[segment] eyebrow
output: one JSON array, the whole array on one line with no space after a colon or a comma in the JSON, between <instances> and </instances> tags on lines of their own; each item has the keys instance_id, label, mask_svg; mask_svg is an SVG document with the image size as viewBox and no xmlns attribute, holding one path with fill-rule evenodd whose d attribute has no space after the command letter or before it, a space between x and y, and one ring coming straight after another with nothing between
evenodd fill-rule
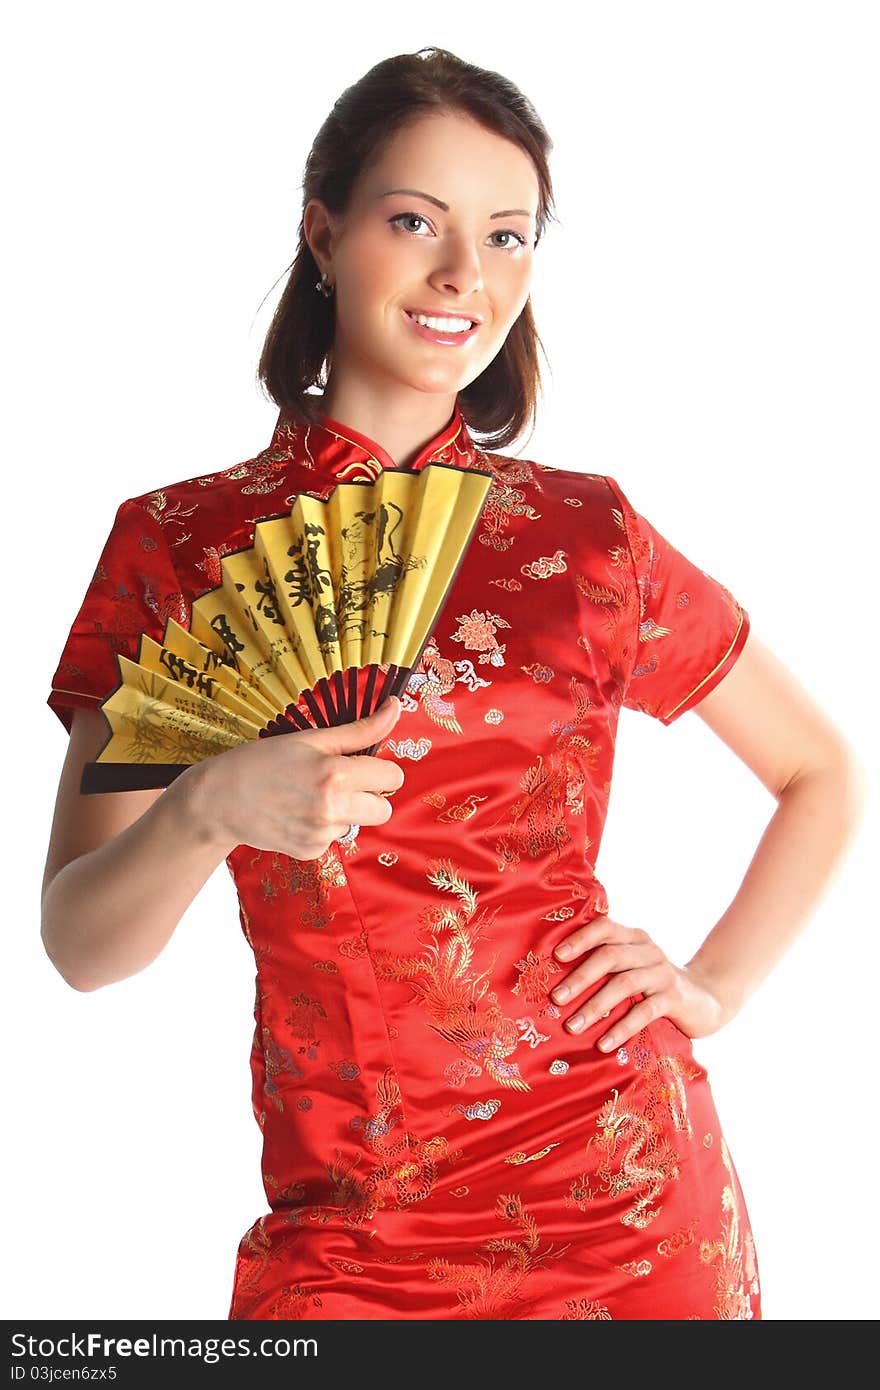
<instances>
[{"instance_id":1,"label":"eyebrow","mask_svg":"<svg viewBox=\"0 0 880 1390\"><path fill-rule=\"evenodd\" d=\"M382 198L396 194L406 194L424 199L433 204L445 212L449 212L449 205L432 195L414 189L404 188L396 188L377 195ZM510 209L490 214L490 220L519 214L529 217L533 216L527 209Z\"/></svg>"}]
</instances>

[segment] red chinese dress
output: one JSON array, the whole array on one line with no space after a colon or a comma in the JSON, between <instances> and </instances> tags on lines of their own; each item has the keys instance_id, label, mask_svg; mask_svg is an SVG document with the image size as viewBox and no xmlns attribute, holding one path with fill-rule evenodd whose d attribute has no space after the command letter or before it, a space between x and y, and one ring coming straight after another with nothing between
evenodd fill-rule
<instances>
[{"instance_id":1,"label":"red chinese dress","mask_svg":"<svg viewBox=\"0 0 880 1390\"><path fill-rule=\"evenodd\" d=\"M551 954L564 935L610 907L594 869L606 816L620 706L672 723L720 682L744 647L750 619L729 591L682 555L631 506L615 479L480 451L457 410L417 459L491 470L494 482L467 554L406 691L401 717L378 753L399 761L407 775L389 820L307 862L240 844L226 860L239 894L241 924L257 962L252 1107L263 1136L262 1176L269 1210L241 1238L229 1319L740 1319L761 1317L758 1270L747 1210L703 1067L682 1030L663 1017L607 1056L594 1043L641 995L633 995L577 1036L548 993L567 971ZM280 414L269 447L242 465L123 501L55 673L48 702L69 730L72 706L94 707L118 685L117 652L135 659L142 628L160 642L169 615L187 626L193 599L220 583L220 558L252 543L255 521L289 512L300 491L325 498L339 480L370 480L395 462L373 441L330 417L308 427Z\"/></svg>"}]
</instances>

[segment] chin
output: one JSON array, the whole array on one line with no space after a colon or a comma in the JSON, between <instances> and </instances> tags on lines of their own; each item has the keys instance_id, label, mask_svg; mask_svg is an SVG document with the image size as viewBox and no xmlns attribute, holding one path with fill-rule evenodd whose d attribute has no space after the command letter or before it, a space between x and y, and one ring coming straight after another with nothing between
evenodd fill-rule
<instances>
[{"instance_id":1,"label":"chin","mask_svg":"<svg viewBox=\"0 0 880 1390\"><path fill-rule=\"evenodd\" d=\"M473 377L464 378L462 373L453 374L447 371L428 372L399 374L399 379L412 389L428 394L455 394L464 388Z\"/></svg>"}]
</instances>

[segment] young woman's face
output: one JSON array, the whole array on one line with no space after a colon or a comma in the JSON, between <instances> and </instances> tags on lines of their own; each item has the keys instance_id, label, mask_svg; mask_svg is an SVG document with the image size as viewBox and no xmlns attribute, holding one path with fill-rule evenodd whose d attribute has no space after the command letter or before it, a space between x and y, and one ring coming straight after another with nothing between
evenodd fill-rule
<instances>
[{"instance_id":1,"label":"young woman's face","mask_svg":"<svg viewBox=\"0 0 880 1390\"><path fill-rule=\"evenodd\" d=\"M476 378L496 356L529 297L540 186L531 160L518 146L459 114L432 114L419 119L391 138L378 162L360 174L345 218L334 218L314 199L307 210L305 228L318 230L326 218L324 267L335 286L335 327L332 372L351 372L380 390L395 382L425 392L455 394ZM434 341L415 326L406 310L471 315L480 321L474 331L450 344Z\"/></svg>"}]
</instances>

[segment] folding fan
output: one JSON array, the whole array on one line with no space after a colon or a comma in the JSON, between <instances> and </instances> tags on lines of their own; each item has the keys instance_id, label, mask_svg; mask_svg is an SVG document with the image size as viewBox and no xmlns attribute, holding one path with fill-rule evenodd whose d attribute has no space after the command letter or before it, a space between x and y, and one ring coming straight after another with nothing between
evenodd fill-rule
<instances>
[{"instance_id":1,"label":"folding fan","mask_svg":"<svg viewBox=\"0 0 880 1390\"><path fill-rule=\"evenodd\" d=\"M120 683L101 705L111 732L98 757L83 768L81 793L165 787L189 766L247 740L348 723L367 715L404 688L443 607L466 552L491 485L492 474L433 462L418 472L386 470L372 483L338 483L326 500L299 494L289 515L264 518L255 524L253 545L221 559L222 584L193 601L189 631L168 618L161 645L141 631L137 662L117 653ZM379 743L359 752L374 754Z\"/></svg>"}]
</instances>

